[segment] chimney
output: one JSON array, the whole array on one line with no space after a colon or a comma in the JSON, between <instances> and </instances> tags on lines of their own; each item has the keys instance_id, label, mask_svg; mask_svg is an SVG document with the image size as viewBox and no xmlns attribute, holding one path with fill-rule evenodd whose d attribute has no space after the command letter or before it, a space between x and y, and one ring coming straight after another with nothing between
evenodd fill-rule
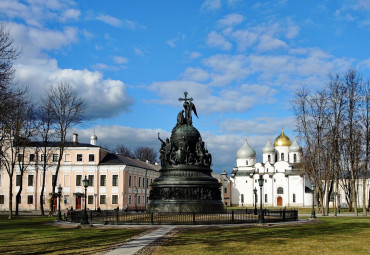
<instances>
[{"instance_id":1,"label":"chimney","mask_svg":"<svg viewBox=\"0 0 370 255\"><path fill-rule=\"evenodd\" d=\"M79 134L75 133L73 135L73 143L78 143L78 135Z\"/></svg>"}]
</instances>

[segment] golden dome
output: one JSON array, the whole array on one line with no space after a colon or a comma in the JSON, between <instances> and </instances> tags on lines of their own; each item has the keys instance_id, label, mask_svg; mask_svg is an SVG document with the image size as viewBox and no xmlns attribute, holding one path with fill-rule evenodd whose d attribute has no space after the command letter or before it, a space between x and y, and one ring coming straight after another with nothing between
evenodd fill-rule
<instances>
[{"instance_id":1,"label":"golden dome","mask_svg":"<svg viewBox=\"0 0 370 255\"><path fill-rule=\"evenodd\" d=\"M276 138L274 143L274 147L279 146L291 146L292 144L291 140L284 134L283 129L281 133L282 134Z\"/></svg>"}]
</instances>

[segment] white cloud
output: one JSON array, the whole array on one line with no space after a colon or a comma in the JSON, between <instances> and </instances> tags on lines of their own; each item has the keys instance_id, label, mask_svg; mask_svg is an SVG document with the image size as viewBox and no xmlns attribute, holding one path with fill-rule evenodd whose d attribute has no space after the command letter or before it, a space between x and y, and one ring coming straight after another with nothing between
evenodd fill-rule
<instances>
[{"instance_id":1,"label":"white cloud","mask_svg":"<svg viewBox=\"0 0 370 255\"><path fill-rule=\"evenodd\" d=\"M208 46L212 47L213 48L218 48L224 50L229 50L232 48L232 44L224 38L225 37L221 35L214 31L212 31L212 32L208 34L206 41Z\"/></svg>"},{"instance_id":2,"label":"white cloud","mask_svg":"<svg viewBox=\"0 0 370 255\"><path fill-rule=\"evenodd\" d=\"M103 14L99 14L96 18L96 19L101 21L112 26L117 27L118 27L122 26L122 21L119 19L112 16Z\"/></svg>"},{"instance_id":3,"label":"white cloud","mask_svg":"<svg viewBox=\"0 0 370 255\"><path fill-rule=\"evenodd\" d=\"M81 13L80 10L74 9L68 9L64 11L63 11L59 19L62 22L66 22L66 21L71 19L76 20L78 19Z\"/></svg>"},{"instance_id":4,"label":"white cloud","mask_svg":"<svg viewBox=\"0 0 370 255\"><path fill-rule=\"evenodd\" d=\"M188 67L182 75L183 76L185 80L196 81L200 82L205 81L207 81L209 78L209 73L204 70L200 68L196 68Z\"/></svg>"},{"instance_id":5,"label":"white cloud","mask_svg":"<svg viewBox=\"0 0 370 255\"><path fill-rule=\"evenodd\" d=\"M115 63L120 64L126 64L128 63L128 59L124 57L120 56L115 56L114 59Z\"/></svg>"},{"instance_id":6,"label":"white cloud","mask_svg":"<svg viewBox=\"0 0 370 255\"><path fill-rule=\"evenodd\" d=\"M260 42L258 43L257 48L258 50L265 51L274 50L279 48L283 48L287 47L286 43L278 39L272 37L268 35L262 35L260 38Z\"/></svg>"},{"instance_id":7,"label":"white cloud","mask_svg":"<svg viewBox=\"0 0 370 255\"><path fill-rule=\"evenodd\" d=\"M201 7L201 10L207 11L211 11L220 9L221 7L221 0L205 0Z\"/></svg>"},{"instance_id":8,"label":"white cloud","mask_svg":"<svg viewBox=\"0 0 370 255\"><path fill-rule=\"evenodd\" d=\"M102 73L96 71L92 72L88 70L61 69L57 64L56 60L52 59L38 59L26 64L17 66L16 77L16 81L20 84L24 84L28 86L35 100L37 100L42 93L39 92L45 91L51 84L62 82L66 82L70 83L87 103L88 107L86 114L87 117L92 119L97 118L107 118L118 115L120 113L128 111L130 106L133 104L133 100L127 93L125 84L121 81L118 80L104 79Z\"/></svg>"},{"instance_id":9,"label":"white cloud","mask_svg":"<svg viewBox=\"0 0 370 255\"><path fill-rule=\"evenodd\" d=\"M218 26L222 28L222 27L226 27L235 26L239 24L244 21L244 16L242 15L233 13L226 16L222 19L218 21Z\"/></svg>"},{"instance_id":10,"label":"white cloud","mask_svg":"<svg viewBox=\"0 0 370 255\"><path fill-rule=\"evenodd\" d=\"M249 85L245 84L237 88L224 90L216 91L205 85L196 82L186 81L169 81L165 82L156 82L150 85L149 89L157 93L160 99L152 100L153 103L172 105L178 107L177 97L185 91L188 91L197 103L196 105L200 112L207 114L212 113L237 112L244 112L256 105L262 102L267 103L276 92L277 91L266 86L256 85ZM259 100L264 97L263 101Z\"/></svg>"},{"instance_id":11,"label":"white cloud","mask_svg":"<svg viewBox=\"0 0 370 255\"><path fill-rule=\"evenodd\" d=\"M134 49L134 53L138 56L144 56L144 52L140 49L135 47Z\"/></svg>"},{"instance_id":12,"label":"white cloud","mask_svg":"<svg viewBox=\"0 0 370 255\"><path fill-rule=\"evenodd\" d=\"M175 38L174 39L168 40L166 42L170 47L175 48L176 46L175 42L179 39Z\"/></svg>"}]
</instances>

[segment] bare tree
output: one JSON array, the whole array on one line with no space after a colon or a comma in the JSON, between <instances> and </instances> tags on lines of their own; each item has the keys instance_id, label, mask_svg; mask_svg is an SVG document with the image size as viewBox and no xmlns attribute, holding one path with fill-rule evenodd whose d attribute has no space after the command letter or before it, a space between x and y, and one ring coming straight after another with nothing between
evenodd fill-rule
<instances>
[{"instance_id":1,"label":"bare tree","mask_svg":"<svg viewBox=\"0 0 370 255\"><path fill-rule=\"evenodd\" d=\"M84 101L79 97L74 89L67 83L61 83L50 87L45 97L45 100L50 103L50 109L53 121L54 121L54 126L59 145L59 152L58 159L56 167L55 177L52 183L52 201L55 196L55 190L57 185L58 179L58 175L61 164L61 161L63 157L67 136L67 132L74 126L79 124L83 122L84 116L84 112L86 105ZM53 203L50 203L50 210L53 211Z\"/></svg>"},{"instance_id":2,"label":"bare tree","mask_svg":"<svg viewBox=\"0 0 370 255\"><path fill-rule=\"evenodd\" d=\"M134 152L134 157L143 161L149 160L147 161L151 162L155 162L157 158L157 154L155 150L153 148L147 147L138 147Z\"/></svg>"},{"instance_id":3,"label":"bare tree","mask_svg":"<svg viewBox=\"0 0 370 255\"><path fill-rule=\"evenodd\" d=\"M46 178L46 172L49 166L50 159L52 154L51 149L52 147L50 143L55 135L55 133L51 126L55 123L51 110L51 105L50 98L44 95L41 100L41 104L39 105L37 113L38 125L38 133L41 138L41 142L38 146L37 150L40 151L42 156L40 160L40 164L42 165L42 181L41 185L40 200L39 198L40 203L41 215L45 215L44 208L44 197Z\"/></svg>"},{"instance_id":4,"label":"bare tree","mask_svg":"<svg viewBox=\"0 0 370 255\"><path fill-rule=\"evenodd\" d=\"M367 81L364 87L363 92L363 106L362 119L361 123L363 123L362 128L364 135L364 146L365 150L364 157L364 162L362 165L362 196L363 212L363 216L367 216L366 199L366 183L368 176L368 172L370 168L369 162L370 160L370 82L368 81ZM370 202L368 206L369 208L370 206Z\"/></svg>"},{"instance_id":5,"label":"bare tree","mask_svg":"<svg viewBox=\"0 0 370 255\"><path fill-rule=\"evenodd\" d=\"M129 148L124 145L120 145L118 146L113 150L117 153L123 156L124 156L128 157L133 158L134 156L130 148Z\"/></svg>"}]
</instances>

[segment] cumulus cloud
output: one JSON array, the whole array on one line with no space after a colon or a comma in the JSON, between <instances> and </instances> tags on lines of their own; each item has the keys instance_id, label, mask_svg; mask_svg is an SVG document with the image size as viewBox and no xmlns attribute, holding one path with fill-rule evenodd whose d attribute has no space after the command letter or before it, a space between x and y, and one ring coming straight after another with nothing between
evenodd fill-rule
<instances>
[{"instance_id":1,"label":"cumulus cloud","mask_svg":"<svg viewBox=\"0 0 370 255\"><path fill-rule=\"evenodd\" d=\"M237 88L233 89L222 90L216 91L206 85L195 82L187 81L169 81L167 82L154 82L149 88L150 90L155 92L159 95L160 99L152 100L153 103L173 105L177 108L178 104L177 97L187 90L191 96L197 101L197 108L202 112L208 114L213 113L236 112L244 112L261 102L259 98L264 97L264 103L268 102L277 91L266 86L258 85L251 85L245 84Z\"/></svg>"},{"instance_id":2,"label":"cumulus cloud","mask_svg":"<svg viewBox=\"0 0 370 255\"><path fill-rule=\"evenodd\" d=\"M109 25L116 27L120 27L122 25L122 21L119 19L112 16L103 14L98 14L100 15L97 15L96 19L101 21Z\"/></svg>"},{"instance_id":3,"label":"cumulus cloud","mask_svg":"<svg viewBox=\"0 0 370 255\"><path fill-rule=\"evenodd\" d=\"M234 13L226 16L220 20L218 22L218 26L222 28L225 27L235 26L239 24L244 21L244 16L239 14Z\"/></svg>"},{"instance_id":4,"label":"cumulus cloud","mask_svg":"<svg viewBox=\"0 0 370 255\"><path fill-rule=\"evenodd\" d=\"M88 107L87 110L86 115L89 119L100 118L107 118L115 116L120 113L128 111L133 102L132 97L128 95L125 84L121 81L118 80L104 79L102 73L97 71L93 72L86 69L82 70L62 69L58 66L56 60L52 59L39 59L23 65L17 66L16 79L19 84L24 84L28 86L34 99L37 100L43 92L52 84L63 82L67 82L71 84L82 98L86 101Z\"/></svg>"},{"instance_id":5,"label":"cumulus cloud","mask_svg":"<svg viewBox=\"0 0 370 255\"><path fill-rule=\"evenodd\" d=\"M115 63L120 64L126 64L128 63L128 59L124 57L120 56L115 56L114 59Z\"/></svg>"},{"instance_id":6,"label":"cumulus cloud","mask_svg":"<svg viewBox=\"0 0 370 255\"><path fill-rule=\"evenodd\" d=\"M4 0L0 1L0 13L1 13L10 19L19 18L17 19L22 19L29 25L41 27L44 22L48 20L58 20L64 22L70 19L74 20L78 18L80 14L79 10L72 8L75 4L74 1L69 0L35 1Z\"/></svg>"},{"instance_id":7,"label":"cumulus cloud","mask_svg":"<svg viewBox=\"0 0 370 255\"><path fill-rule=\"evenodd\" d=\"M213 48L218 48L224 50L229 50L232 48L232 44L228 41L225 38L225 37L219 34L215 31L212 31L212 32L208 34L206 41L208 46L212 47Z\"/></svg>"},{"instance_id":8,"label":"cumulus cloud","mask_svg":"<svg viewBox=\"0 0 370 255\"><path fill-rule=\"evenodd\" d=\"M207 81L209 78L209 74L204 69L198 68L194 68L190 67L185 70L185 72L181 75L183 76L185 80L196 81L200 82L204 81Z\"/></svg>"}]
</instances>

